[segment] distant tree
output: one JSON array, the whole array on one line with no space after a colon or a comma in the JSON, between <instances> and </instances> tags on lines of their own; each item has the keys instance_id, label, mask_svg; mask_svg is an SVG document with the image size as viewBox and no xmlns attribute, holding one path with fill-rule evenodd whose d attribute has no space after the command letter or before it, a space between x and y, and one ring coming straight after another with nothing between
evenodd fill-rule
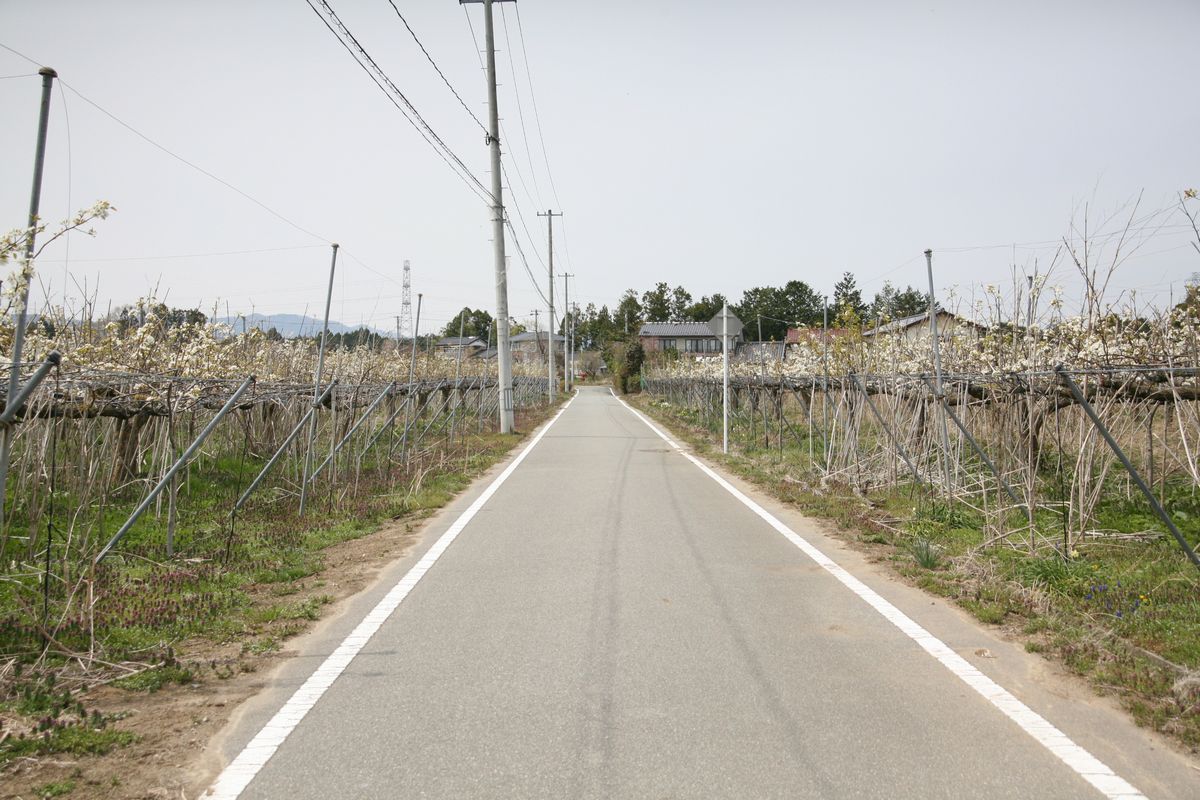
<instances>
[{"instance_id":1,"label":"distant tree","mask_svg":"<svg viewBox=\"0 0 1200 800\"><path fill-rule=\"evenodd\" d=\"M794 324L814 325L822 321L824 299L804 281L792 280L785 284L780 291L780 301L785 313L780 317Z\"/></svg>"},{"instance_id":2,"label":"distant tree","mask_svg":"<svg viewBox=\"0 0 1200 800\"><path fill-rule=\"evenodd\" d=\"M651 322L666 322L671 320L671 290L666 282L658 282L654 289L644 292L641 299L642 310L646 321Z\"/></svg>"},{"instance_id":3,"label":"distant tree","mask_svg":"<svg viewBox=\"0 0 1200 800\"><path fill-rule=\"evenodd\" d=\"M847 270L834 286L833 309L839 314L846 309L852 310L860 318L868 311L867 307L863 300L861 292L852 273Z\"/></svg>"},{"instance_id":4,"label":"distant tree","mask_svg":"<svg viewBox=\"0 0 1200 800\"><path fill-rule=\"evenodd\" d=\"M278 330L273 326L264 333L268 341L277 342L282 341L284 338Z\"/></svg>"},{"instance_id":5,"label":"distant tree","mask_svg":"<svg viewBox=\"0 0 1200 800\"><path fill-rule=\"evenodd\" d=\"M462 325L462 335L466 337L478 337L485 340L492 325L493 317L484 309L473 309L465 307L452 318L442 330L442 336L451 337L459 337L460 321Z\"/></svg>"},{"instance_id":6,"label":"distant tree","mask_svg":"<svg viewBox=\"0 0 1200 800\"><path fill-rule=\"evenodd\" d=\"M682 286L677 286L671 291L670 298L670 320L681 321L686 318L686 313L692 304L692 295Z\"/></svg>"},{"instance_id":7,"label":"distant tree","mask_svg":"<svg viewBox=\"0 0 1200 800\"><path fill-rule=\"evenodd\" d=\"M707 322L719 313L726 300L723 294L714 294L710 296L704 296L689 306L681 316L683 321Z\"/></svg>"},{"instance_id":8,"label":"distant tree","mask_svg":"<svg viewBox=\"0 0 1200 800\"><path fill-rule=\"evenodd\" d=\"M332 334L326 342L331 349L355 350L353 349L364 348L377 351L382 349L384 339L382 335L364 326L354 330Z\"/></svg>"},{"instance_id":9,"label":"distant tree","mask_svg":"<svg viewBox=\"0 0 1200 800\"><path fill-rule=\"evenodd\" d=\"M867 313L869 320L872 324L877 320L884 321L893 320L916 315L923 313L928 310L928 300L927 295L909 286L901 292L889 282L885 282L883 286L875 296Z\"/></svg>"},{"instance_id":10,"label":"distant tree","mask_svg":"<svg viewBox=\"0 0 1200 800\"><path fill-rule=\"evenodd\" d=\"M642 305L635 290L629 289L622 296L613 315L614 330L622 335L636 336L642 322L646 319Z\"/></svg>"}]
</instances>

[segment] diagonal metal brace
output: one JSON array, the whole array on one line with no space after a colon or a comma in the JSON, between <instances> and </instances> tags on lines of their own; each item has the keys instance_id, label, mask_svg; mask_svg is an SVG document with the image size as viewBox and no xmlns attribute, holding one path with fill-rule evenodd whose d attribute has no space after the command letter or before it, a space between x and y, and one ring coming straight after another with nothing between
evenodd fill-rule
<instances>
[{"instance_id":1,"label":"diagonal metal brace","mask_svg":"<svg viewBox=\"0 0 1200 800\"><path fill-rule=\"evenodd\" d=\"M249 389L256 379L255 375L249 375L208 424L144 499L118 531L93 560L98 565L116 545L149 507L178 471L187 464L224 416L235 407L243 394Z\"/></svg>"},{"instance_id":2,"label":"diagonal metal brace","mask_svg":"<svg viewBox=\"0 0 1200 800\"><path fill-rule=\"evenodd\" d=\"M916 480L920 483L929 483L922 476L893 432L884 420L874 404L870 395L855 373L851 372L847 375L857 388L862 392L871 411L876 420L885 431L899 454L909 468Z\"/></svg>"},{"instance_id":3,"label":"diagonal metal brace","mask_svg":"<svg viewBox=\"0 0 1200 800\"><path fill-rule=\"evenodd\" d=\"M9 425L15 422L17 414L22 410L27 400L43 381L52 369L61 363L61 354L55 349L49 353L44 361L9 401L6 402L4 410L0 414L0 425Z\"/></svg>"},{"instance_id":4,"label":"diagonal metal brace","mask_svg":"<svg viewBox=\"0 0 1200 800\"><path fill-rule=\"evenodd\" d=\"M1130 475L1135 484L1144 495L1154 511L1164 523L1181 548L1193 564L1200 569L1200 559L1151 491L1098 416L1080 388L1063 365L1059 364L1055 369L1058 378L1069 390L1100 433L1106 442Z\"/></svg>"}]
</instances>

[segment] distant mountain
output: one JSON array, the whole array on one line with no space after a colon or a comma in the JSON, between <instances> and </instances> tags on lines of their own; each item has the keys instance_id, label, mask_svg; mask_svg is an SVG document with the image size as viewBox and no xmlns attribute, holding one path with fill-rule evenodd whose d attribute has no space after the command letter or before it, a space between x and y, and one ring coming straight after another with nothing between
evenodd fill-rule
<instances>
[{"instance_id":1,"label":"distant mountain","mask_svg":"<svg viewBox=\"0 0 1200 800\"><path fill-rule=\"evenodd\" d=\"M244 316L246 328L257 328L264 331L274 328L283 336L289 338L300 336L314 336L320 332L323 320L303 315L289 314L266 315L253 313ZM236 332L241 332L243 327L243 316L235 317L218 317L213 319L212 323L229 325ZM328 323L331 334L352 332L364 326L349 326L332 320ZM388 331L365 326L377 333L385 336L390 335Z\"/></svg>"}]
</instances>

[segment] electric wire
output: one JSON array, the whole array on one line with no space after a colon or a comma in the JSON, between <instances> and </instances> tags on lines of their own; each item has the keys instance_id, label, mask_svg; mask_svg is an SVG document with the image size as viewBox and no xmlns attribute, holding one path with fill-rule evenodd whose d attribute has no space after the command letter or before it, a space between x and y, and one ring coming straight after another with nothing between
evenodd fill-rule
<instances>
[{"instance_id":1,"label":"electric wire","mask_svg":"<svg viewBox=\"0 0 1200 800\"><path fill-rule=\"evenodd\" d=\"M281 247L199 253L123 257L109 257L74 259L77 263L140 261L173 260L195 258L220 257L251 254L255 254L323 248L327 245L319 244ZM47 259L40 259L45 263L55 263L63 260Z\"/></svg>"},{"instance_id":2,"label":"electric wire","mask_svg":"<svg viewBox=\"0 0 1200 800\"><path fill-rule=\"evenodd\" d=\"M15 55L36 66L43 67L42 63L11 47L0 42L0 48L1 48ZM22 76L13 76L17 78Z\"/></svg>"},{"instance_id":3,"label":"electric wire","mask_svg":"<svg viewBox=\"0 0 1200 800\"><path fill-rule=\"evenodd\" d=\"M60 77L59 82L82 100L147 143L169 156L225 187L258 206L289 226L309 236L325 243L329 243L328 239L296 223L271 207L234 185L172 151L116 116L83 94Z\"/></svg>"},{"instance_id":4,"label":"electric wire","mask_svg":"<svg viewBox=\"0 0 1200 800\"><path fill-rule=\"evenodd\" d=\"M531 152L524 118L518 79L515 68L515 60L512 55L512 51L504 5L500 4L501 18L505 37L506 53L510 66L510 70L513 80L513 94L518 112L518 120L524 144L527 163L529 164L531 179L533 183L536 195L535 202L538 207L542 206L540 190L537 181L536 171L533 165Z\"/></svg>"},{"instance_id":5,"label":"electric wire","mask_svg":"<svg viewBox=\"0 0 1200 800\"><path fill-rule=\"evenodd\" d=\"M514 5L518 30L518 37L520 42L532 107L539 140L547 175L556 204L561 208L562 204L559 198L549 160L532 80L519 5ZM566 226L564 217L561 227L564 252L569 269L573 269Z\"/></svg>"},{"instance_id":6,"label":"electric wire","mask_svg":"<svg viewBox=\"0 0 1200 800\"><path fill-rule=\"evenodd\" d=\"M458 92L446 77L416 34L407 20L396 5L394 0L389 0L389 3L427 59L444 83L461 105L486 135L488 132L486 127L465 102Z\"/></svg>"},{"instance_id":7,"label":"electric wire","mask_svg":"<svg viewBox=\"0 0 1200 800\"><path fill-rule=\"evenodd\" d=\"M306 0L307 4L389 99L430 145L469 187L486 202L495 203L495 198L420 114L414 106L369 54L340 19L326 0L315 0L327 13L329 19L318 9L313 0Z\"/></svg>"}]
</instances>

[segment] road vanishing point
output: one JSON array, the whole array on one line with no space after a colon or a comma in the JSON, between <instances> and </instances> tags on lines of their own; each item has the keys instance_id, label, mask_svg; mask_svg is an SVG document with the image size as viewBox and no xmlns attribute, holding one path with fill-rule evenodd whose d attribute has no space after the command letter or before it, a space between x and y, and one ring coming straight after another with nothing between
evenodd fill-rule
<instances>
[{"instance_id":1,"label":"road vanishing point","mask_svg":"<svg viewBox=\"0 0 1200 800\"><path fill-rule=\"evenodd\" d=\"M1065 798L1200 797L1200 774L1187 758L1134 724L1111 704L942 601L895 581L799 515L707 465L606 389L586 386L518 452L432 519L419 543L301 645L261 694L247 704L219 746L223 767L206 798Z\"/></svg>"}]
</instances>

